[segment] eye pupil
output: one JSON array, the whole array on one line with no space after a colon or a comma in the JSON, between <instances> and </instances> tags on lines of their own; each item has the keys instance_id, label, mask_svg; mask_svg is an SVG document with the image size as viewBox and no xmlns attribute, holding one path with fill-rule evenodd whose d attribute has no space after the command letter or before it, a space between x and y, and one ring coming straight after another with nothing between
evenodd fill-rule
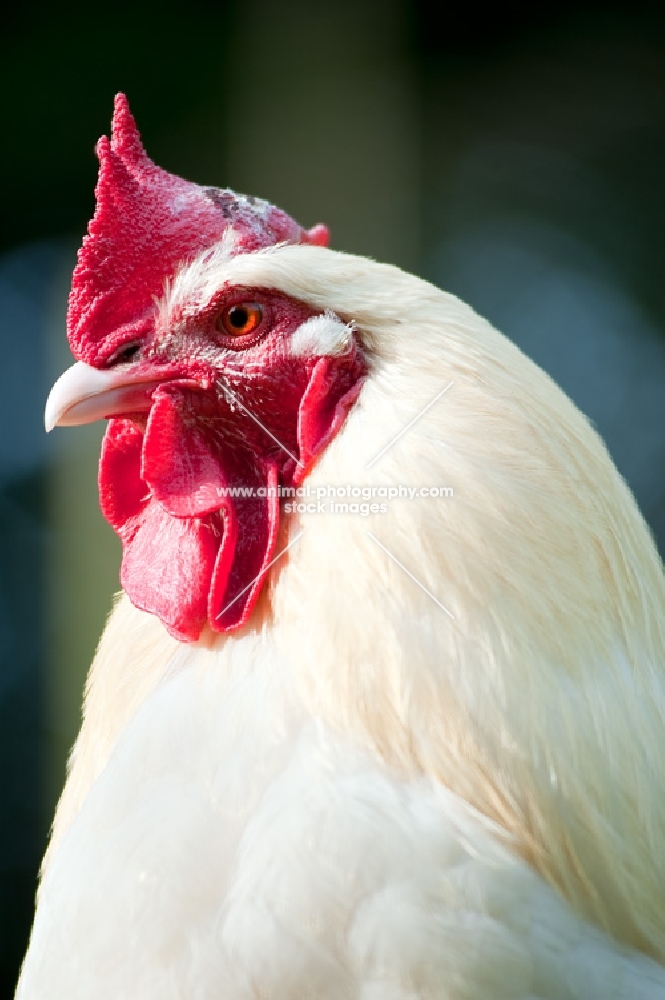
<instances>
[{"instance_id":1,"label":"eye pupil","mask_svg":"<svg viewBox=\"0 0 665 1000\"><path fill-rule=\"evenodd\" d=\"M259 302L242 302L226 307L219 315L216 321L216 328L220 332L233 337L246 336L254 332L259 326L263 318L263 309Z\"/></svg>"},{"instance_id":2,"label":"eye pupil","mask_svg":"<svg viewBox=\"0 0 665 1000\"><path fill-rule=\"evenodd\" d=\"M229 312L229 323L236 329L241 329L247 325L249 317L247 309L241 306L234 306Z\"/></svg>"}]
</instances>

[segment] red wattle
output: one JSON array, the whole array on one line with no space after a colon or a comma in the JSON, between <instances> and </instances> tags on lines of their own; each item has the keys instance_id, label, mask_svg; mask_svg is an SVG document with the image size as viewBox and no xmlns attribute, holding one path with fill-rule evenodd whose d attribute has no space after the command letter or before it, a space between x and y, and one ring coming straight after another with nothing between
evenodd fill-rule
<instances>
[{"instance_id":1,"label":"red wattle","mask_svg":"<svg viewBox=\"0 0 665 1000\"><path fill-rule=\"evenodd\" d=\"M141 454L143 443L143 432L131 420L120 418L110 419L102 444L98 480L100 503L102 514L117 532L121 533L129 521L137 517L151 500L146 483L142 481L140 476Z\"/></svg>"},{"instance_id":2,"label":"red wattle","mask_svg":"<svg viewBox=\"0 0 665 1000\"><path fill-rule=\"evenodd\" d=\"M294 473L294 483L300 483L309 470L313 460L330 442L339 430L362 387L362 377L364 373L364 361L355 349L345 358L322 356L316 363L301 401L298 414L298 440L301 464Z\"/></svg>"},{"instance_id":3,"label":"red wattle","mask_svg":"<svg viewBox=\"0 0 665 1000\"><path fill-rule=\"evenodd\" d=\"M240 439L227 438L219 455L214 447L215 437L205 419L218 400L209 394L184 390L173 382L157 391L145 432L128 419L111 419L103 442L99 479L102 511L123 540L122 585L135 606L159 616L171 634L183 642L196 640L207 621L215 632L228 632L245 624L251 615L273 555L279 526L279 466L275 459L260 460Z\"/></svg>"},{"instance_id":4,"label":"red wattle","mask_svg":"<svg viewBox=\"0 0 665 1000\"><path fill-rule=\"evenodd\" d=\"M198 638L207 620L207 597L222 530L221 518L215 514L203 519L194 518L180 519L171 516L154 500L146 508L132 536L124 542L120 582L135 606L157 615L174 637L182 641L194 641Z\"/></svg>"},{"instance_id":5,"label":"red wattle","mask_svg":"<svg viewBox=\"0 0 665 1000\"><path fill-rule=\"evenodd\" d=\"M176 386L167 384L156 391L147 424L144 443L141 476L149 485L151 494L171 516L183 518L199 517L224 507L223 498L229 483L221 462L210 443L210 431L200 419L200 400L194 400L191 394L185 394Z\"/></svg>"},{"instance_id":6,"label":"red wattle","mask_svg":"<svg viewBox=\"0 0 665 1000\"><path fill-rule=\"evenodd\" d=\"M249 619L262 587L273 556L279 528L278 468L275 462L268 464L263 476L256 476L251 487L255 491L263 486L267 496L239 497L234 499L234 513L237 525L237 536L232 547L227 543L226 534L217 559L209 602L209 618L212 628L217 631L228 631L244 625ZM251 484L245 480L246 487Z\"/></svg>"}]
</instances>

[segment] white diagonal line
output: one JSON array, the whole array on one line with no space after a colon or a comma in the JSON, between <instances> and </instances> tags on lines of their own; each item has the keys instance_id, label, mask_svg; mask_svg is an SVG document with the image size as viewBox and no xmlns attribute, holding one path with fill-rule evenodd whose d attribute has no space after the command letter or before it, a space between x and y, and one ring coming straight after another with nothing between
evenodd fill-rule
<instances>
[{"instance_id":1,"label":"white diagonal line","mask_svg":"<svg viewBox=\"0 0 665 1000\"><path fill-rule=\"evenodd\" d=\"M454 383L451 380L437 395L434 399L429 402L383 449L372 459L366 467L368 469L388 450L396 443L399 438L415 424L441 397Z\"/></svg>"},{"instance_id":2,"label":"white diagonal line","mask_svg":"<svg viewBox=\"0 0 665 1000\"><path fill-rule=\"evenodd\" d=\"M244 593L248 591L261 576L265 573L297 542L304 532L304 528L290 541L288 545L275 556L267 566L262 568L259 572L246 587L242 590L215 616L215 620L219 619Z\"/></svg>"},{"instance_id":3,"label":"white diagonal line","mask_svg":"<svg viewBox=\"0 0 665 1000\"><path fill-rule=\"evenodd\" d=\"M455 616L432 594L430 590L421 583L370 531L366 531L367 535L387 554L389 558L405 572L416 585L428 595L451 619L455 620Z\"/></svg>"},{"instance_id":4,"label":"white diagonal line","mask_svg":"<svg viewBox=\"0 0 665 1000\"><path fill-rule=\"evenodd\" d=\"M283 444L241 401L224 383L220 382L221 388L231 399L235 403L282 449L285 453L291 457L298 466L303 466L303 463L287 448Z\"/></svg>"}]
</instances>

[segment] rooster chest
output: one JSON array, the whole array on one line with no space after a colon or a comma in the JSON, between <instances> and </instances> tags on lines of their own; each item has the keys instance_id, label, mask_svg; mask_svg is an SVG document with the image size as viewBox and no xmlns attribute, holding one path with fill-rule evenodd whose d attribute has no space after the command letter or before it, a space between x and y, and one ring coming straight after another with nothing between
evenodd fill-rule
<instances>
[{"instance_id":1,"label":"rooster chest","mask_svg":"<svg viewBox=\"0 0 665 1000\"><path fill-rule=\"evenodd\" d=\"M135 997L140 998L327 998L443 996L455 998L594 998L665 995L611 991L624 962L634 986L635 974L660 976L645 959L622 956L600 932L580 922L535 874L496 842L490 826L452 794L424 779L406 780L384 770L376 759L305 714L268 653L261 667L219 675L205 666L182 670L156 689L129 723L61 845L44 883L31 945L17 996L19 1000Z\"/></svg>"}]
</instances>

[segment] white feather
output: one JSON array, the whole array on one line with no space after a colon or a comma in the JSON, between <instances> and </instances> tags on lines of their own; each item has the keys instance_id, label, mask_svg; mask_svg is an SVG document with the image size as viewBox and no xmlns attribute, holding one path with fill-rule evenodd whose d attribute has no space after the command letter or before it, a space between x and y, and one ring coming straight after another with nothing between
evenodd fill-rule
<instances>
[{"instance_id":1,"label":"white feather","mask_svg":"<svg viewBox=\"0 0 665 1000\"><path fill-rule=\"evenodd\" d=\"M291 339L291 352L294 356L311 355L333 355L345 353L351 342L353 334L352 324L343 323L335 314L328 310L323 314L311 317L298 327L294 332Z\"/></svg>"},{"instance_id":2,"label":"white feather","mask_svg":"<svg viewBox=\"0 0 665 1000\"><path fill-rule=\"evenodd\" d=\"M67 834L44 881L30 952L18 997L69 1000L76 998L234 998L394 998L433 997L520 1000L656 1000L665 988L665 971L644 957L625 950L580 919L524 863L499 842L498 831L458 797L424 776L404 778L355 742L307 714L288 682L289 669L266 638L251 634L218 652L191 652L186 663L171 663L170 674L125 728L111 756Z\"/></svg>"}]
</instances>

